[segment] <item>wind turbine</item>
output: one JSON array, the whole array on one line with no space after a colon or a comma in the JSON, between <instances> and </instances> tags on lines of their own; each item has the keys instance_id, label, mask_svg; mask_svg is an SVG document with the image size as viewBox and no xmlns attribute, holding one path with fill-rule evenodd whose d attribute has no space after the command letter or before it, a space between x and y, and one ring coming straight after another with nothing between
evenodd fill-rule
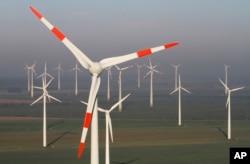
<instances>
[{"instance_id":1,"label":"wind turbine","mask_svg":"<svg viewBox=\"0 0 250 164\"><path fill-rule=\"evenodd\" d=\"M122 83L122 78L121 74L122 76L122 71L123 71L132 67L132 66L125 67L121 68L116 65L115 66L119 72L118 84L119 86L119 102L121 99L122 95L122 91L121 87ZM122 109L122 103L120 103L119 106L119 110L121 113Z\"/></svg>"},{"instance_id":2,"label":"wind turbine","mask_svg":"<svg viewBox=\"0 0 250 164\"><path fill-rule=\"evenodd\" d=\"M178 99L178 125L181 126L181 119L182 121L181 116L181 90L182 90L190 94L192 93L181 86L181 82L180 75L179 76L179 80L177 88L172 92L169 94L172 94L178 91L179 96Z\"/></svg>"},{"instance_id":3,"label":"wind turbine","mask_svg":"<svg viewBox=\"0 0 250 164\"><path fill-rule=\"evenodd\" d=\"M63 72L62 68L61 67L61 61L58 66L55 68L58 72L58 90L62 89L61 88L61 72Z\"/></svg>"},{"instance_id":4,"label":"wind turbine","mask_svg":"<svg viewBox=\"0 0 250 164\"><path fill-rule=\"evenodd\" d=\"M104 69L108 70L107 71L107 100L110 100L110 80L112 77L111 70L112 66Z\"/></svg>"},{"instance_id":5,"label":"wind turbine","mask_svg":"<svg viewBox=\"0 0 250 164\"><path fill-rule=\"evenodd\" d=\"M97 107L98 111L105 113L106 127L106 136L105 157L106 155L105 160L105 164L110 164L110 159L109 142L109 132L110 134L112 143L113 141L113 135L112 124L111 120L110 113L111 112L121 103L129 96L131 95L129 94L127 95L115 104L108 110L102 109L104 108ZM83 103L87 105L89 105L85 102L81 101Z\"/></svg>"},{"instance_id":6,"label":"wind turbine","mask_svg":"<svg viewBox=\"0 0 250 164\"><path fill-rule=\"evenodd\" d=\"M226 107L228 107L228 140L232 139L231 138L231 92L232 92L243 89L244 87L237 88L233 89L229 89L227 85L220 79L219 80L226 89L227 91L227 96Z\"/></svg>"},{"instance_id":7,"label":"wind turbine","mask_svg":"<svg viewBox=\"0 0 250 164\"><path fill-rule=\"evenodd\" d=\"M34 82L33 77L35 73L36 76L36 72L34 68L36 63L38 63L36 61L32 64L34 65L28 66L26 63L25 66L26 71L27 69L28 81L28 92L32 93L31 94L31 98L33 98L34 94L33 89L33 80Z\"/></svg>"},{"instance_id":8,"label":"wind turbine","mask_svg":"<svg viewBox=\"0 0 250 164\"><path fill-rule=\"evenodd\" d=\"M159 74L163 74L161 73L155 69L158 65L152 66L151 60L149 57L149 66L146 67L150 70L149 71L144 77L144 78L148 76L149 74L150 76L150 107L153 107L153 76L154 72Z\"/></svg>"},{"instance_id":9,"label":"wind turbine","mask_svg":"<svg viewBox=\"0 0 250 164\"><path fill-rule=\"evenodd\" d=\"M171 64L175 69L175 90L177 88L178 82L177 75L178 77L178 68L180 65L181 64L177 65Z\"/></svg>"},{"instance_id":10,"label":"wind turbine","mask_svg":"<svg viewBox=\"0 0 250 164\"><path fill-rule=\"evenodd\" d=\"M75 73L75 95L78 95L78 72L77 74L78 71L82 72L78 66L78 62L76 61L75 67L70 70L71 71L73 71L74 69Z\"/></svg>"},{"instance_id":11,"label":"wind turbine","mask_svg":"<svg viewBox=\"0 0 250 164\"><path fill-rule=\"evenodd\" d=\"M99 62L94 62L91 60L78 48L69 40L68 40L66 36L55 27L46 19L35 9L31 6L30 7L30 8L33 13L59 40L60 41L70 50L83 67L89 71L92 77L92 80L89 94L88 103L83 125L82 137L81 138L78 151L78 158L80 158L84 149L85 142L89 126L91 121L93 108L100 84L100 75L104 69L114 65L126 62L134 59L143 57L159 51L174 47L178 45L179 44L178 42L174 42L170 43L160 46L152 48L149 48L125 55L114 57L104 59Z\"/></svg>"},{"instance_id":12,"label":"wind turbine","mask_svg":"<svg viewBox=\"0 0 250 164\"><path fill-rule=\"evenodd\" d=\"M53 79L52 77L48 83L46 83L45 78L46 77L42 76L42 87L33 87L35 88L43 90L43 92L42 96L41 96L32 103L31 106L36 103L42 99L43 99L43 147L47 147L47 133L46 128L47 130L46 119L46 98L47 100L47 97L50 102L51 100L52 99L56 101L61 102L61 101L52 96L48 94L47 88Z\"/></svg>"},{"instance_id":13,"label":"wind turbine","mask_svg":"<svg viewBox=\"0 0 250 164\"><path fill-rule=\"evenodd\" d=\"M47 76L53 79L55 78L47 72L47 68L46 61L44 67L44 72L37 77L38 78L39 78L43 77L45 82L46 84L47 82Z\"/></svg>"},{"instance_id":14,"label":"wind turbine","mask_svg":"<svg viewBox=\"0 0 250 164\"><path fill-rule=\"evenodd\" d=\"M138 88L140 88L140 77L141 79L140 75L140 71L141 67L145 66L144 65L140 65L136 63L134 64L136 65L138 69L137 68L138 80Z\"/></svg>"},{"instance_id":15,"label":"wind turbine","mask_svg":"<svg viewBox=\"0 0 250 164\"><path fill-rule=\"evenodd\" d=\"M228 67L231 67L224 64L225 70L225 85L228 86ZM227 94L227 89L225 87L225 94Z\"/></svg>"}]
</instances>

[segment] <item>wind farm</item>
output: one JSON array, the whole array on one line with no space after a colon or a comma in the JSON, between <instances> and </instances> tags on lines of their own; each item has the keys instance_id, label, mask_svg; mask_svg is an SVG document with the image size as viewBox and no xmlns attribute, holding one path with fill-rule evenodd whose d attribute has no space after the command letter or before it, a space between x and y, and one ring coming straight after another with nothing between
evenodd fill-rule
<instances>
[{"instance_id":1,"label":"wind farm","mask_svg":"<svg viewBox=\"0 0 250 164\"><path fill-rule=\"evenodd\" d=\"M0 16L2 24L0 31L2 38L0 45L1 58L0 67L0 163L44 163L51 164L82 163L99 164L103 163L122 164L170 163L181 164L191 163L196 164L225 164L232 163L231 148L250 148L249 102L250 98L249 53L248 47L249 39L249 23L245 21L250 13L247 7L250 3L233 1L228 3L213 1L205 2L191 1L187 2L143 1L112 1L98 3L90 1L69 2L65 1L32 2L28 0L24 2L3 2Z\"/></svg>"}]
</instances>

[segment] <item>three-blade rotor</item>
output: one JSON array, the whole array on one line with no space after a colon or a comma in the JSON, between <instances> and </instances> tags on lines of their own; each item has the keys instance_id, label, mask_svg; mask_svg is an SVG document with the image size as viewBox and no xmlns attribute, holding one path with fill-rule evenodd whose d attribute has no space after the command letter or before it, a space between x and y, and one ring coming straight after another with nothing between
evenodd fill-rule
<instances>
[{"instance_id":1,"label":"three-blade rotor","mask_svg":"<svg viewBox=\"0 0 250 164\"><path fill-rule=\"evenodd\" d=\"M87 132L91 121L93 108L94 108L94 104L100 84L100 77L99 77L103 70L103 69L128 61L146 56L156 52L171 48L178 45L179 44L178 42L174 42L162 45L162 46L155 47L153 48L149 48L132 53L116 57L112 57L104 59L99 62L94 62L91 60L78 48L57 28L53 25L39 13L36 9L31 6L30 7L30 8L34 15L53 33L57 39L63 43L72 53L83 67L88 70L92 76L92 81L89 95L88 104L84 120L83 126L83 130L81 140L78 151L78 158L80 158L84 148L86 136L87 136Z\"/></svg>"}]
</instances>

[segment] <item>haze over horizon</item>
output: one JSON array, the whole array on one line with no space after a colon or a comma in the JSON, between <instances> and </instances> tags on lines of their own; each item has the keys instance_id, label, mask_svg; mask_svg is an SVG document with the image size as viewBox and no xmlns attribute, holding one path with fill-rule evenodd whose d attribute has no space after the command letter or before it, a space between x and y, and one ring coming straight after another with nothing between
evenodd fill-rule
<instances>
[{"instance_id":1,"label":"haze over horizon","mask_svg":"<svg viewBox=\"0 0 250 164\"><path fill-rule=\"evenodd\" d=\"M107 57L123 55L143 49L157 46L174 41L180 42L180 46L154 54L151 57L153 64L161 63L157 69L167 75L172 74L173 70L170 64L182 64L180 69L183 77L188 80L193 80L198 79L202 80L224 78L224 64L229 65L229 79L234 80L242 81L249 85L250 81L249 71L250 67L249 63L250 59L249 51L250 41L250 22L248 21L250 13L249 7L250 1L246 0L237 1L231 0L213 0L202 2L198 0L182 1L178 0L176 1L160 0L156 2L151 0L136 0L116 1L112 0L104 2L91 2L84 0L77 0L73 2L63 0L45 1L36 1L28 0L25 1L15 0L1 2L0 11L1 28L0 29L1 40L0 47L1 52L0 69L0 78L25 77L24 63L31 64L38 60L37 71L42 73L43 65L46 60L48 69L55 72L53 69L61 62L65 70L65 74L72 74L67 71L74 66L76 60L69 50L53 36L43 24L35 18L28 7L31 5L41 12L49 21L57 27L92 60L97 61ZM148 57L141 60L137 60L127 63L121 65L124 66L135 63L141 64L148 63ZM130 72L132 78L136 78L136 71L133 67L134 73ZM83 74L87 74L86 70Z\"/></svg>"}]
</instances>

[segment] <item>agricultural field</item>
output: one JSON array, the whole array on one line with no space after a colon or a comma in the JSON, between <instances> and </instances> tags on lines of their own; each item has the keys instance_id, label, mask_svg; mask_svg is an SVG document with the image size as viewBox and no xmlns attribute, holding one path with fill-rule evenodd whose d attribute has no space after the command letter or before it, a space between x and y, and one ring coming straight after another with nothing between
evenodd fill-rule
<instances>
[{"instance_id":1,"label":"agricultural field","mask_svg":"<svg viewBox=\"0 0 250 164\"><path fill-rule=\"evenodd\" d=\"M192 95L183 94L183 99L182 126L177 126L177 95L169 95L169 91L159 90L155 92L154 107L150 109L148 99L148 90L136 91L124 90L124 94L133 92L132 94L123 104L123 111L119 113L117 109L111 113L114 137L114 142L110 144L111 163L132 163L145 164L149 163L200 164L229 164L229 147L250 147L250 123L248 118L249 92L245 91L234 95L232 105L232 140L227 140L227 111L225 107L226 99L222 91L210 92L209 88L206 92L192 89ZM90 159L90 132L87 138L87 146L81 159L77 159L77 151L82 129L82 119L86 108L79 100L87 100L88 91L84 91L78 96L73 96L73 92L67 91L62 94L57 91L51 91L50 94L62 100L62 103L52 102L47 104L47 130L48 148L42 148L42 103L31 106L29 105L32 101L26 93L1 93L0 116L0 163L31 163L61 163L89 163ZM99 113L99 121L100 163L104 163L105 159L105 118L103 113ZM114 95L109 102L106 101L105 92L101 90L99 96L99 107L108 108L117 101L117 91L113 91L110 95ZM36 94L34 100L40 95Z\"/></svg>"}]
</instances>

